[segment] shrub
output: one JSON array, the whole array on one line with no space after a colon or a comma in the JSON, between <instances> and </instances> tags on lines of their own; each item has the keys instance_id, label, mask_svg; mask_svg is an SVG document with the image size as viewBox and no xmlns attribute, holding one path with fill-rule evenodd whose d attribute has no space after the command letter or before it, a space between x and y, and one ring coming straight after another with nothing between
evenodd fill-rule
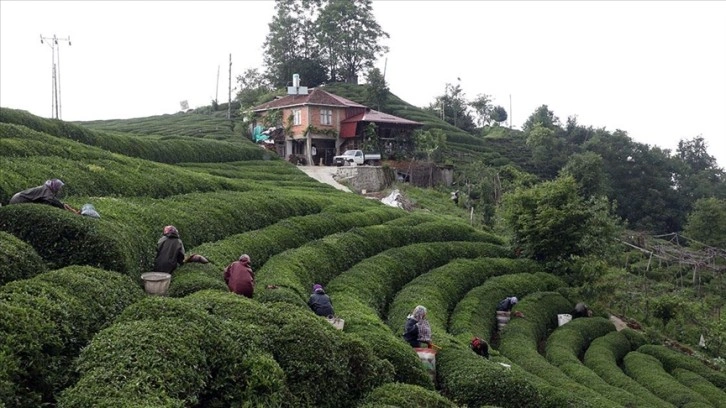
<instances>
[{"instance_id":1,"label":"shrub","mask_svg":"<svg viewBox=\"0 0 726 408\"><path fill-rule=\"evenodd\" d=\"M426 379L425 372L409 345L383 325L380 320L397 290L415 277L456 257L471 258L501 253L502 249L487 243L475 242L433 242L416 244L388 250L365 260L330 282L327 289L335 303L336 314L346 319L346 331L360 336L369 342L377 342L380 356L389 360L396 368L396 380L431 388L431 381Z\"/></svg>"},{"instance_id":2,"label":"shrub","mask_svg":"<svg viewBox=\"0 0 726 408\"><path fill-rule=\"evenodd\" d=\"M243 252L250 255L253 269L260 268L270 257L286 250L300 246L308 242L355 227L374 225L403 216L403 213L392 208L382 208L378 207L368 208L364 204L345 212L338 211L334 206L326 207L321 213L285 218L276 223L261 229L229 236L220 241L204 243L190 251L202 254L219 267L224 267L229 263L237 259Z\"/></svg>"},{"instance_id":3,"label":"shrub","mask_svg":"<svg viewBox=\"0 0 726 408\"><path fill-rule=\"evenodd\" d=\"M373 390L363 401L359 408L377 408L385 406L394 406L398 407L413 406L423 408L456 408L457 405L434 391L429 390L419 386L400 383L387 383Z\"/></svg>"},{"instance_id":4,"label":"shrub","mask_svg":"<svg viewBox=\"0 0 726 408\"><path fill-rule=\"evenodd\" d=\"M535 262L530 263L510 261L512 266L506 269L512 273L494 277L468 292L457 304L450 315L448 331L462 342L466 343L474 336L491 341L497 327L496 316L496 305L501 299L512 295L522 298L528 294L540 291L552 291L567 285L559 278L545 272L527 273L527 271L534 272L539 268ZM514 273L513 268L517 268L518 273Z\"/></svg>"},{"instance_id":5,"label":"shrub","mask_svg":"<svg viewBox=\"0 0 726 408\"><path fill-rule=\"evenodd\" d=\"M70 139L81 143L98 147L116 153L164 163L195 162L231 162L243 160L259 160L264 158L271 159L276 157L247 141L234 143L224 141L206 140L189 137L162 138L158 137L142 137L91 130L87 127L56 120L44 119L24 111L5 108L0 108L0 123L19 125L60 138Z\"/></svg>"},{"instance_id":6,"label":"shrub","mask_svg":"<svg viewBox=\"0 0 726 408\"><path fill-rule=\"evenodd\" d=\"M285 406L327 406L331 407L348 406L377 386L392 380L393 369L387 362L380 360L369 346L352 336L336 330L323 319L311 313L308 308L296 308L284 303L262 304L234 294L211 291L200 291L181 300L198 306L221 319L243 325L253 325L260 330L260 348L270 353L285 372L290 396Z\"/></svg>"},{"instance_id":7,"label":"shrub","mask_svg":"<svg viewBox=\"0 0 726 408\"><path fill-rule=\"evenodd\" d=\"M638 351L628 353L623 360L624 372L661 399L679 407L694 403L699 403L709 405L708 400L696 392L688 388L677 381L663 369L662 364L654 357Z\"/></svg>"},{"instance_id":8,"label":"shrub","mask_svg":"<svg viewBox=\"0 0 726 408\"><path fill-rule=\"evenodd\" d=\"M688 370L680 368L674 368L671 374L682 384L692 390L697 392L707 399L715 407L722 408L726 408L726 393L724 390L720 389L700 375Z\"/></svg>"},{"instance_id":9,"label":"shrub","mask_svg":"<svg viewBox=\"0 0 726 408\"><path fill-rule=\"evenodd\" d=\"M46 266L42 259L33 248L32 246L8 233L0 231L0 285L15 280L29 278L46 271Z\"/></svg>"},{"instance_id":10,"label":"shrub","mask_svg":"<svg viewBox=\"0 0 726 408\"><path fill-rule=\"evenodd\" d=\"M551 330L557 326L557 314L570 312L572 305L566 299L557 293L549 292L539 292L527 296L515 306L516 310L522 312L526 318L513 318L500 333L500 353L507 357L527 371L544 379L555 387L560 397L565 398L576 396L595 406L602 407L614 407L618 405L590 389L583 386L566 376L559 369L547 362L543 356L538 353L538 344L546 338Z\"/></svg>"},{"instance_id":11,"label":"shrub","mask_svg":"<svg viewBox=\"0 0 726 408\"><path fill-rule=\"evenodd\" d=\"M617 387L613 387L581 362L579 358L587 349L594 339L615 331L615 326L608 319L597 317L576 319L556 329L547 339L546 352L546 359L575 381L605 396L609 399L625 406L649 406L650 401L642 400L634 395Z\"/></svg>"},{"instance_id":12,"label":"shrub","mask_svg":"<svg viewBox=\"0 0 726 408\"><path fill-rule=\"evenodd\" d=\"M172 274L172 277L167 295L173 297L182 297L201 290L212 289L227 291L229 290L223 278L223 268L219 266L212 264L189 263L180 268Z\"/></svg>"},{"instance_id":13,"label":"shrub","mask_svg":"<svg viewBox=\"0 0 726 408\"><path fill-rule=\"evenodd\" d=\"M656 357L667 371L671 372L676 368L682 368L699 374L718 387L722 389L726 389L726 373L714 370L705 365L696 359L661 345L646 344L638 348L637 351L643 353Z\"/></svg>"},{"instance_id":14,"label":"shrub","mask_svg":"<svg viewBox=\"0 0 726 408\"><path fill-rule=\"evenodd\" d=\"M73 382L75 377L70 363L96 332L106 325L125 307L143 296L140 288L127 277L114 272L75 267L67 270L58 270L39 275L32 279L14 281L0 288L0 308L2 315L0 322L0 350L7 350L12 354L8 359L15 366L4 374L12 380L14 388L0 392L9 395L10 406L24 406L29 403L53 402L56 393Z\"/></svg>"},{"instance_id":15,"label":"shrub","mask_svg":"<svg viewBox=\"0 0 726 408\"><path fill-rule=\"evenodd\" d=\"M453 347L444 349L437 354L437 371L447 375L439 377L440 385L442 394L460 406L479 407L483 405L494 405L504 407L533 407L545 405L544 395L524 377L520 370L510 370L499 364L479 357L469 350L458 349Z\"/></svg>"},{"instance_id":16,"label":"shrub","mask_svg":"<svg viewBox=\"0 0 726 408\"><path fill-rule=\"evenodd\" d=\"M142 320L117 323L98 333L90 344L79 356L77 365L81 376L77 383L63 392L59 401L58 407L107 407L124 400L132 401L131 407L142 401L151 401L152 406L175 407L195 405L210 374L210 367L200 346L209 335L196 321L169 318L154 320Z\"/></svg>"},{"instance_id":17,"label":"shrub","mask_svg":"<svg viewBox=\"0 0 726 408\"><path fill-rule=\"evenodd\" d=\"M637 337L638 333L630 329L625 329L617 332L611 332L603 336L594 339L584 354L583 363L606 382L614 387L632 394L649 407L672 408L672 405L657 397L647 389L624 373L619 365L625 355L638 347L640 342L636 339L631 342L628 337Z\"/></svg>"},{"instance_id":18,"label":"shrub","mask_svg":"<svg viewBox=\"0 0 726 408\"><path fill-rule=\"evenodd\" d=\"M318 212L333 201L325 197L305 196L295 192L242 193L238 192L195 193L162 200L142 199L117 199L105 198L97 202L96 207L102 215L103 219L89 219L45 205L15 205L0 207L0 230L8 231L32 245L46 261L56 268L74 264L95 266L99 268L124 272L136 278L143 272L151 270L157 242L164 225L173 224L179 229L182 240L186 246L192 247L204 242L217 240L234 233L262 228L286 217Z\"/></svg>"},{"instance_id":19,"label":"shrub","mask_svg":"<svg viewBox=\"0 0 726 408\"><path fill-rule=\"evenodd\" d=\"M473 259L454 259L449 263L427 272L408 283L402 290L398 291L393 302L388 309L388 324L396 334L402 334L402 330L406 317L417 304L424 304L427 308L432 330L440 333L447 332L447 325L449 321L449 314L454 308L460 299L464 297L471 289L480 285L497 275L502 275L529 268L535 269L536 265L532 262L525 260L517 260L498 258L481 257ZM451 256L459 255L455 251L451 251ZM442 256L443 260L448 260L446 256ZM470 339L464 339L465 344Z\"/></svg>"},{"instance_id":20,"label":"shrub","mask_svg":"<svg viewBox=\"0 0 726 408\"><path fill-rule=\"evenodd\" d=\"M311 242L297 249L285 252L270 259L257 274L257 284L264 286L271 285L287 288L298 293L302 301L307 301L308 291L313 283L327 283L341 272L364 259L390 248L420 242L463 241L473 241L486 242L499 241L492 235L479 232L465 224L459 223L430 222L414 227L404 227L390 226L385 224L353 229L347 232L328 236L323 239ZM261 301L268 301L264 298L271 291L264 291L254 297ZM506 252L502 249L499 253Z\"/></svg>"},{"instance_id":21,"label":"shrub","mask_svg":"<svg viewBox=\"0 0 726 408\"><path fill-rule=\"evenodd\" d=\"M196 172L178 167L119 155L98 148L56 138L18 126L0 123L0 161L4 174L0 184L0 202L7 203L14 193L40 184L52 176L58 177L67 182L63 192L67 196L88 196L93 197L121 195L126 196L146 196L158 198L178 194L209 191L230 190L245 191L264 188L251 180L237 180Z\"/></svg>"}]
</instances>

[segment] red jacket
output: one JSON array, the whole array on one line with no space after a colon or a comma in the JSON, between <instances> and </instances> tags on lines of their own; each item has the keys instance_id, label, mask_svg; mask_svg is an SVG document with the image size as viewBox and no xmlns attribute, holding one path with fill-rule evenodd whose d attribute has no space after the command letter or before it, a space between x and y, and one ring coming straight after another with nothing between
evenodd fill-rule
<instances>
[{"instance_id":1,"label":"red jacket","mask_svg":"<svg viewBox=\"0 0 726 408\"><path fill-rule=\"evenodd\" d=\"M248 259L243 260L239 260L232 263L225 269L224 278L231 292L251 298L252 299L254 287L254 272L253 272Z\"/></svg>"}]
</instances>

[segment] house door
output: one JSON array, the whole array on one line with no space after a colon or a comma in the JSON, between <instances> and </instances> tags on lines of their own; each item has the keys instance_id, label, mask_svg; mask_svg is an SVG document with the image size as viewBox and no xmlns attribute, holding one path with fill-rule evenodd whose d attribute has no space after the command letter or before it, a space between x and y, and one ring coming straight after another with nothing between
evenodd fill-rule
<instances>
[{"instance_id":1,"label":"house door","mask_svg":"<svg viewBox=\"0 0 726 408\"><path fill-rule=\"evenodd\" d=\"M336 155L335 150L335 140L317 139L316 138L315 142L317 150L318 164L322 158L324 165L328 166L333 165L333 157Z\"/></svg>"}]
</instances>

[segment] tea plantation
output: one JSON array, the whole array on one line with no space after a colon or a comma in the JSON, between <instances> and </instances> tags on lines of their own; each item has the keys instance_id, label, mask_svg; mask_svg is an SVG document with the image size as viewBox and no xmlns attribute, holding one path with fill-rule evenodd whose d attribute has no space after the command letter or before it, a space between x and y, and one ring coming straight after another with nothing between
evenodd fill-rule
<instances>
[{"instance_id":1,"label":"tea plantation","mask_svg":"<svg viewBox=\"0 0 726 408\"><path fill-rule=\"evenodd\" d=\"M537 262L517 258L503 237L471 226L466 219L429 211L407 212L318 183L295 167L247 141L231 137L224 120L201 116L170 115L129 124L100 122L83 125L39 118L22 111L0 108L0 407L124 408L159 407L649 407L726 407L726 374L692 357L651 341L635 329L616 330L606 311L558 327L557 314L569 313L578 299L563 280L545 271ZM186 263L173 273L167 297L146 295L140 276L152 270L156 243L165 225L175 224L188 253L203 254L210 263ZM77 208L91 202L102 216L96 220L46 205L6 205L14 193L41 184L51 177L65 181L63 201ZM418 304L426 305L437 351L434 378L401 336L406 316ZM223 280L223 269L243 253L250 254L257 284L252 300L229 292ZM323 284L345 326L342 332L311 312L306 304L312 284ZM506 295L521 298L514 310L522 313L499 332L494 307ZM475 354L468 345L475 335L490 342L490 359Z\"/></svg>"}]
</instances>

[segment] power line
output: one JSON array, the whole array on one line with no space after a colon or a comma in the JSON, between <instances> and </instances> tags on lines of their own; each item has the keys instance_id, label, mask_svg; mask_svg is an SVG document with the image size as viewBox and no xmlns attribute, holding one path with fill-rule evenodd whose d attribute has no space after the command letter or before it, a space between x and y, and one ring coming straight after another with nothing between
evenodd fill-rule
<instances>
[{"instance_id":1,"label":"power line","mask_svg":"<svg viewBox=\"0 0 726 408\"><path fill-rule=\"evenodd\" d=\"M52 50L52 108L51 116L55 119L61 119L62 115L61 104L60 67L60 42L66 41L70 47L71 43L70 35L66 38L58 38L55 34L51 37L44 37L41 33L40 38L41 44L47 44Z\"/></svg>"}]
</instances>

